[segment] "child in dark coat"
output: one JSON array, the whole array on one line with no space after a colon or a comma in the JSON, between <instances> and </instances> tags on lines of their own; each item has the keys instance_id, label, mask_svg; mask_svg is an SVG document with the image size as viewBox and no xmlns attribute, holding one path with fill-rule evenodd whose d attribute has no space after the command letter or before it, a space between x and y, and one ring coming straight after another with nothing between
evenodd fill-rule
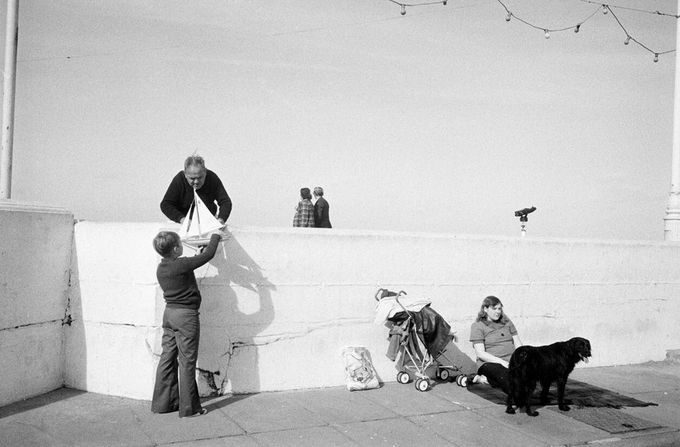
<instances>
[{"instance_id":1,"label":"child in dark coat","mask_svg":"<svg viewBox=\"0 0 680 447\"><path fill-rule=\"evenodd\" d=\"M214 256L221 238L221 234L213 234L207 247L198 255L191 257L182 257L183 247L179 236L176 232L162 231L153 240L154 249L163 257L157 269L157 278L166 303L163 319L162 353L157 369L151 409L153 413L163 413L179 411L179 417L207 414L207 410L202 408L195 377L200 332L199 309L201 302L201 296L193 270L209 262Z\"/></svg>"}]
</instances>

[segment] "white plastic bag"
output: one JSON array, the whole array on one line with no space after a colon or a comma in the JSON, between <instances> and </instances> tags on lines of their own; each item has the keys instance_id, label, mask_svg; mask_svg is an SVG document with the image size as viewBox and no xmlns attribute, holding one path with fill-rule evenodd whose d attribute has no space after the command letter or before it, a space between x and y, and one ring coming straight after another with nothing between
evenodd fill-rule
<instances>
[{"instance_id":1,"label":"white plastic bag","mask_svg":"<svg viewBox=\"0 0 680 447\"><path fill-rule=\"evenodd\" d=\"M367 348L363 347L345 347L342 352L342 356L344 361L346 377L346 386L349 391L372 389L379 388L379 381L375 370L372 364L370 354Z\"/></svg>"}]
</instances>

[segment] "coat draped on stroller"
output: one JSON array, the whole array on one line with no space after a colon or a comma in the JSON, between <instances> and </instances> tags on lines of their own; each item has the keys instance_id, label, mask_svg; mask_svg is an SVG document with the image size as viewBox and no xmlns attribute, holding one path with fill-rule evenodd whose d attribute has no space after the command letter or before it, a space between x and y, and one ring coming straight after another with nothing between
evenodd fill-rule
<instances>
[{"instance_id":1,"label":"coat draped on stroller","mask_svg":"<svg viewBox=\"0 0 680 447\"><path fill-rule=\"evenodd\" d=\"M420 391L427 391L431 386L430 374L434 371L436 377L445 381L457 376L457 383L462 386L468 375L474 375L477 369L475 362L457 348L454 343L454 334L448 322L430 306L431 302L427 300L409 297L403 290L397 293L384 289L379 289L374 297L377 301L375 323L384 323L389 329L387 357L396 362L397 374L396 380L403 385L415 379L415 386Z\"/></svg>"}]
</instances>

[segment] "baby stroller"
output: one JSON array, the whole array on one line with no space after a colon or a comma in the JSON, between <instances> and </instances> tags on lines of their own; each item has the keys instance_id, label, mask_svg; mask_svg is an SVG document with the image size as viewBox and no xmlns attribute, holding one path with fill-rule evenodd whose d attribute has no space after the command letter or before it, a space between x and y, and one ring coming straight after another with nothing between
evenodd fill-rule
<instances>
[{"instance_id":1,"label":"baby stroller","mask_svg":"<svg viewBox=\"0 0 680 447\"><path fill-rule=\"evenodd\" d=\"M476 371L476 364L453 344L454 336L450 326L439 313L430 307L431 302L423 299L412 299L403 290L397 293L381 288L374 295L377 302L375 323L384 323L390 330L388 338L390 342L386 356L396 363L397 372L396 381L404 385L415 379L415 388L422 392L428 391L432 384L429 373L434 369L435 377L443 381L448 381L456 377L456 381L459 386L465 386L469 376L473 376Z\"/></svg>"}]
</instances>

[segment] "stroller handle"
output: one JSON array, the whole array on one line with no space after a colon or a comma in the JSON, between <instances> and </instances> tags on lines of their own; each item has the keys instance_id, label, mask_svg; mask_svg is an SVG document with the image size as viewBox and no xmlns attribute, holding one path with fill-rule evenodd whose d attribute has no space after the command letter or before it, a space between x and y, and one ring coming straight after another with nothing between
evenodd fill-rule
<instances>
[{"instance_id":1,"label":"stroller handle","mask_svg":"<svg viewBox=\"0 0 680 447\"><path fill-rule=\"evenodd\" d=\"M400 297L404 295L407 295L405 291L401 290L397 295L395 298L396 301L403 310L404 311L410 314L410 313L405 307L399 300Z\"/></svg>"},{"instance_id":2,"label":"stroller handle","mask_svg":"<svg viewBox=\"0 0 680 447\"><path fill-rule=\"evenodd\" d=\"M374 296L374 297L377 302L386 297L391 297L396 295L398 297L408 294L405 291L401 290L396 294L388 289L383 288L379 288L376 292Z\"/></svg>"}]
</instances>

